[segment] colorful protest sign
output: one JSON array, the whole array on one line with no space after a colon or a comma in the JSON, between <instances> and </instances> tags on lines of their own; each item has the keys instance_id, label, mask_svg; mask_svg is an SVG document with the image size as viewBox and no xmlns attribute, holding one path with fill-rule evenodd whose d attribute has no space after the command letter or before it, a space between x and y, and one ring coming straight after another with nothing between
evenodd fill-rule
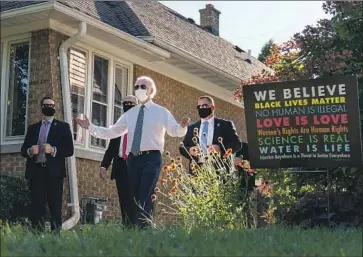
<instances>
[{"instance_id":1,"label":"colorful protest sign","mask_svg":"<svg viewBox=\"0 0 363 257\"><path fill-rule=\"evenodd\" d=\"M346 76L323 79L284 82L244 86L243 90L249 152L251 167L255 168L284 167L362 167L361 129L360 125L357 86L357 78L353 76Z\"/></svg>"}]
</instances>

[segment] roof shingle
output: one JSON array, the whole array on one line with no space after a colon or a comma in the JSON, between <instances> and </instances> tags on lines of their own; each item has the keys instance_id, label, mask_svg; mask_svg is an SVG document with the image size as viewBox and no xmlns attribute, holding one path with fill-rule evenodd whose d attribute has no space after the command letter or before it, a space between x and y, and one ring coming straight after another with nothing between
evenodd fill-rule
<instances>
[{"instance_id":1,"label":"roof shingle","mask_svg":"<svg viewBox=\"0 0 363 257\"><path fill-rule=\"evenodd\" d=\"M221 37L214 35L197 25L192 23L185 17L156 1L128 1L129 5L134 11L141 21L149 31L151 35L163 41L171 44L193 55L209 64L214 66L242 80L249 79L252 75L256 75L264 69L269 69L264 64L252 57L251 63L246 62L247 54L243 52L241 53L234 49L234 45Z\"/></svg>"},{"instance_id":2,"label":"roof shingle","mask_svg":"<svg viewBox=\"0 0 363 257\"><path fill-rule=\"evenodd\" d=\"M170 44L231 75L243 80L247 79L259 73L264 69L270 70L263 63L252 57L250 62L246 62L247 54L243 52L238 52L233 44L222 38L212 34L173 10L154 0L135 0L131 1L57 1L71 8L79 11L103 22L120 30L135 36L153 36L162 41ZM1 2L1 12L6 11L11 9L20 8L30 5L38 4L45 1L29 1L25 2L13 1Z\"/></svg>"}]
</instances>

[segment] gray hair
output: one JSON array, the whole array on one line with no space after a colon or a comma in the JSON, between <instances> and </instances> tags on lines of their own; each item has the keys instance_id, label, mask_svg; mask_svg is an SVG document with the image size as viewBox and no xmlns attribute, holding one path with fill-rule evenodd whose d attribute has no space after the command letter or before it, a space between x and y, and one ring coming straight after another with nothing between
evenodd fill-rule
<instances>
[{"instance_id":1,"label":"gray hair","mask_svg":"<svg viewBox=\"0 0 363 257\"><path fill-rule=\"evenodd\" d=\"M138 78L137 79L135 83L136 85L138 82L139 81L143 81L147 82L145 84L147 87L151 87L152 88L152 92L150 96L151 98L155 98L154 97L156 93L157 92L155 83L152 78L146 76L142 76Z\"/></svg>"}]
</instances>

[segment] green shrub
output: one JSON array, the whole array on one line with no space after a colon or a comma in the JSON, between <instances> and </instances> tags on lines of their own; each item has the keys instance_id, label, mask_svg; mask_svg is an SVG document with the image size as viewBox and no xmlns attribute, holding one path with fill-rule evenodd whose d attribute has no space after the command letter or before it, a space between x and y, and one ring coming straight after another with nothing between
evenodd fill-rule
<instances>
[{"instance_id":1,"label":"green shrub","mask_svg":"<svg viewBox=\"0 0 363 257\"><path fill-rule=\"evenodd\" d=\"M240 183L241 181L239 174L235 171L230 172L234 167L234 159L229 148L225 156L220 156L215 152L210 152L207 156L203 156L205 161L203 166L199 166L195 163L192 164L192 170L196 176L191 176L181 163L181 156L175 159L171 158L168 152L166 154L170 159L170 164L164 167L160 178L159 185L155 190L157 195L161 198L157 203L163 213L170 215L177 215L180 221L179 225L188 231L196 229L208 229L219 230L245 228L251 226L251 213L249 210L249 196L242 191Z\"/></svg>"},{"instance_id":2,"label":"green shrub","mask_svg":"<svg viewBox=\"0 0 363 257\"><path fill-rule=\"evenodd\" d=\"M24 221L27 216L27 212L30 202L28 182L24 177L23 173L17 172L2 172L0 175L0 203L1 201L0 210L0 220L4 220L10 222L17 222Z\"/></svg>"},{"instance_id":3,"label":"green shrub","mask_svg":"<svg viewBox=\"0 0 363 257\"><path fill-rule=\"evenodd\" d=\"M353 168L337 168L333 169L329 169L329 184L326 172L318 173L295 173L288 170L280 169L263 169L257 170L257 176L267 180L271 186L268 191L272 200L267 205L267 213L268 223L277 223L287 225L295 225L305 227L326 226L360 227L362 220L362 209L361 205L363 193L363 176L360 170ZM330 186L330 195L328 195L328 186Z\"/></svg>"}]
</instances>

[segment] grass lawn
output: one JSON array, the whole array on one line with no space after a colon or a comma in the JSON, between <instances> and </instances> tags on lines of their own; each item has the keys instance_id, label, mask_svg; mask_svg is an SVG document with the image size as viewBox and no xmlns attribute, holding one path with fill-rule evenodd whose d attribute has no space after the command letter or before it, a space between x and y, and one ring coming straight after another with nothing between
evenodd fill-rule
<instances>
[{"instance_id":1,"label":"grass lawn","mask_svg":"<svg viewBox=\"0 0 363 257\"><path fill-rule=\"evenodd\" d=\"M114 225L99 225L95 226L88 226L80 230L62 232L60 236L53 236L47 233L37 236L18 227L10 228L2 228L1 235L1 256L297 256L362 256L362 231L353 229L345 230L314 229L310 230L275 228L250 230L218 232L210 232L196 231L189 234L176 229L143 231L123 230Z\"/></svg>"}]
</instances>

